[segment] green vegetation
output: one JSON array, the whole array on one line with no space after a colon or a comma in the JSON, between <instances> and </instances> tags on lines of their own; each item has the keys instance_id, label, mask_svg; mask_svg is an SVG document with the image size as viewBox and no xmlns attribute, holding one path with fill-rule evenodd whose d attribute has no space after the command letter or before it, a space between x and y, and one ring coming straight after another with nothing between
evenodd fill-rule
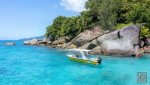
<instances>
[{"instance_id":1,"label":"green vegetation","mask_svg":"<svg viewBox=\"0 0 150 85\"><path fill-rule=\"evenodd\" d=\"M150 37L150 0L88 0L86 3L86 10L81 12L79 16L69 17L60 16L56 18L53 22L53 24L47 27L47 31L46 34L47 38L50 34L54 39L56 39L63 36L68 36L73 37L80 33L81 32L87 29L93 28L95 26L100 26L105 30L114 30L130 24L127 23L131 23L135 24L139 23L144 25L141 30L141 36L146 36Z\"/></svg>"},{"instance_id":2,"label":"green vegetation","mask_svg":"<svg viewBox=\"0 0 150 85\"><path fill-rule=\"evenodd\" d=\"M130 26L134 24L132 23L125 24L123 23L119 23L121 24L117 24L114 28L116 29L120 29L126 26Z\"/></svg>"},{"instance_id":3,"label":"green vegetation","mask_svg":"<svg viewBox=\"0 0 150 85\"><path fill-rule=\"evenodd\" d=\"M150 29L144 26L141 28L141 35L140 33L141 37L150 37Z\"/></svg>"}]
</instances>

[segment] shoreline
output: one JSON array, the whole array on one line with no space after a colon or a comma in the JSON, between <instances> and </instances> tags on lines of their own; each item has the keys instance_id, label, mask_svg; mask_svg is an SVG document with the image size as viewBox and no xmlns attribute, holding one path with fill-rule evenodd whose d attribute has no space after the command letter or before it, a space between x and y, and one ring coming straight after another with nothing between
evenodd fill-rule
<instances>
[{"instance_id":1,"label":"shoreline","mask_svg":"<svg viewBox=\"0 0 150 85\"><path fill-rule=\"evenodd\" d=\"M43 40L31 39L33 40L23 41L24 45L32 45L43 46L47 46L52 48L63 49L74 49L72 48L80 49L84 49L91 50L91 54L95 54L99 55L101 54L105 55L130 56L134 55L137 57L141 57L139 56L143 54L143 50L139 47L145 47L144 50L144 52L150 54L150 46L146 47L144 46L145 44L145 42L144 42L139 39L140 33L140 28L134 25L130 25L132 26L128 26L121 29L117 30L111 32L102 30L100 27L96 27L92 29L86 30L82 32L78 35L73 38L71 38L67 36L58 38L59 39L52 40L52 38L44 38ZM139 43L140 41L140 45Z\"/></svg>"}]
</instances>

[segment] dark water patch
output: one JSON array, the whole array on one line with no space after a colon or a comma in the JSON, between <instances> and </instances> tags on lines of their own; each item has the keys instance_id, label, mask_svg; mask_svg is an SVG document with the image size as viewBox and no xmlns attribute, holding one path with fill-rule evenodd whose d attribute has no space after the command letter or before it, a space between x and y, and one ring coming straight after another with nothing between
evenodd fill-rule
<instances>
[{"instance_id":1,"label":"dark water patch","mask_svg":"<svg viewBox=\"0 0 150 85\"><path fill-rule=\"evenodd\" d=\"M0 75L6 75L8 72L8 70L4 68L0 68Z\"/></svg>"}]
</instances>

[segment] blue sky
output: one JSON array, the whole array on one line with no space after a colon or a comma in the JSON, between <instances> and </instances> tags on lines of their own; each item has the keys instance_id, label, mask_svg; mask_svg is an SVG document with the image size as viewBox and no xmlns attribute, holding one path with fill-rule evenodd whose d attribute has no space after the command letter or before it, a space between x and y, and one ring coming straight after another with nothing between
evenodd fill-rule
<instances>
[{"instance_id":1,"label":"blue sky","mask_svg":"<svg viewBox=\"0 0 150 85\"><path fill-rule=\"evenodd\" d=\"M0 0L0 40L11 40L25 38L37 36L40 36L44 34L46 30L46 27L51 24L54 19L55 18L60 15L67 16L73 16L78 15L83 9L84 11L84 4L86 0Z\"/></svg>"}]
</instances>

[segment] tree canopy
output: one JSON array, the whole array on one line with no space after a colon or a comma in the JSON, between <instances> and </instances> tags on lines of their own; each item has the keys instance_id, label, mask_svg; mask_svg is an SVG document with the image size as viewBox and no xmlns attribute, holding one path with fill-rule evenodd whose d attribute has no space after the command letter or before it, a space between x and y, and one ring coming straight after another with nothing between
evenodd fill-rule
<instances>
[{"instance_id":1,"label":"tree canopy","mask_svg":"<svg viewBox=\"0 0 150 85\"><path fill-rule=\"evenodd\" d=\"M142 28L141 35L144 36L146 35L150 37L150 0L88 0L85 6L86 10L81 12L79 16L69 17L62 16L58 16L53 22L53 24L47 27L46 35L47 37L51 35L52 36L56 39L63 36L67 36L74 37L81 32L87 29L93 28L95 26L100 26L105 30L113 30L117 27L119 27L127 25L130 23L137 24L142 24L145 26Z\"/></svg>"}]
</instances>

